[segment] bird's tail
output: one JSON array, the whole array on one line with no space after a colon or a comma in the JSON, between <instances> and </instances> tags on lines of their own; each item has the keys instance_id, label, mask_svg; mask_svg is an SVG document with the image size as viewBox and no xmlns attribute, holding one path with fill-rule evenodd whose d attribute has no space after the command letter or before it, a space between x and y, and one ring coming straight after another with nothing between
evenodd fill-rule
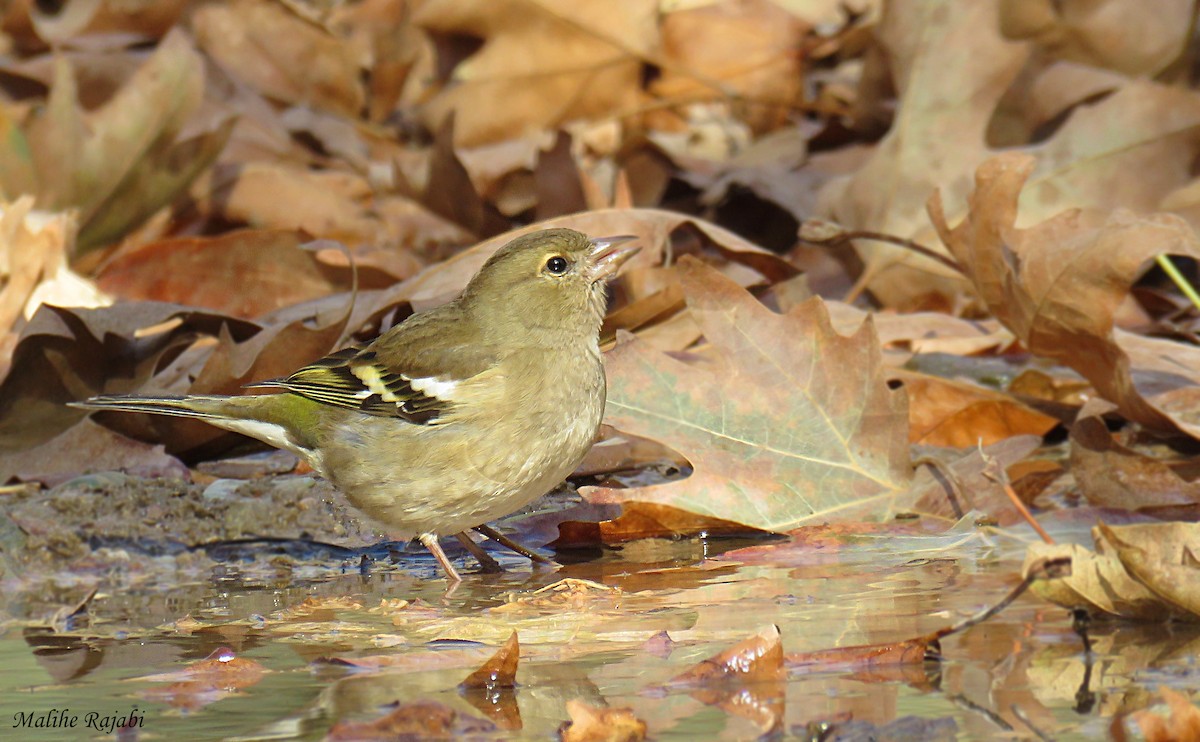
<instances>
[{"instance_id":1,"label":"bird's tail","mask_svg":"<svg viewBox=\"0 0 1200 742\"><path fill-rule=\"evenodd\" d=\"M316 410L317 404L299 396L288 394L231 396L205 395L172 396L103 395L68 404L73 407L90 410L136 412L200 419L216 427L256 438L273 446L289 450L306 457L312 456L319 421Z\"/></svg>"}]
</instances>

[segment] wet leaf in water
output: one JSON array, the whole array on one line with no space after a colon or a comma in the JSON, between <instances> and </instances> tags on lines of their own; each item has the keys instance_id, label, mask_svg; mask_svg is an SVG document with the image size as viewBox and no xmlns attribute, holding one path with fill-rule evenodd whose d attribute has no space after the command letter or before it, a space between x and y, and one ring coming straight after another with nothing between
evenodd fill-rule
<instances>
[{"instance_id":1,"label":"wet leaf in water","mask_svg":"<svg viewBox=\"0 0 1200 742\"><path fill-rule=\"evenodd\" d=\"M631 708L618 708L596 707L581 699L574 699L567 702L566 707L570 720L563 723L558 729L561 742L636 742L646 739L647 727L646 723L636 717Z\"/></svg>"},{"instance_id":2,"label":"wet leaf in water","mask_svg":"<svg viewBox=\"0 0 1200 742\"><path fill-rule=\"evenodd\" d=\"M528 593L512 593L506 596L506 603L491 609L493 614L517 614L544 611L548 609L580 611L595 607L596 603L609 604L619 604L622 594L620 589L587 580L572 578L566 578Z\"/></svg>"},{"instance_id":3,"label":"wet leaf in water","mask_svg":"<svg viewBox=\"0 0 1200 742\"><path fill-rule=\"evenodd\" d=\"M935 636L925 636L892 643L842 647L805 653L789 654L786 658L786 665L789 670L806 669L810 670L853 669L871 670L888 666L907 665L920 665L930 659L940 657L940 646Z\"/></svg>"},{"instance_id":4,"label":"wet leaf in water","mask_svg":"<svg viewBox=\"0 0 1200 742\"><path fill-rule=\"evenodd\" d=\"M1151 710L1144 710L1132 714L1132 720L1137 723L1146 742L1176 742L1200 739L1200 708L1193 704L1189 696L1165 686L1159 686L1158 693L1167 706L1167 713L1166 717Z\"/></svg>"},{"instance_id":5,"label":"wet leaf in water","mask_svg":"<svg viewBox=\"0 0 1200 742\"><path fill-rule=\"evenodd\" d=\"M398 705L384 716L369 722L337 721L325 738L331 742L374 741L405 739L448 739L461 738L465 735L490 733L495 731L495 726L489 721L460 713L436 701L423 700Z\"/></svg>"},{"instance_id":6,"label":"wet leaf in water","mask_svg":"<svg viewBox=\"0 0 1200 742\"><path fill-rule=\"evenodd\" d=\"M771 625L745 640L699 663L688 670L677 675L668 682L668 687L701 685L728 680L740 683L772 681L785 677L783 648L778 627Z\"/></svg>"},{"instance_id":7,"label":"wet leaf in water","mask_svg":"<svg viewBox=\"0 0 1200 742\"><path fill-rule=\"evenodd\" d=\"M510 689L516 687L516 674L520 651L517 633L515 630L502 647L480 667L465 678L458 686L463 690L480 690L493 691L499 689Z\"/></svg>"},{"instance_id":8,"label":"wet leaf in water","mask_svg":"<svg viewBox=\"0 0 1200 742\"><path fill-rule=\"evenodd\" d=\"M642 646L642 650L656 657L665 658L669 657L676 644L672 639L667 631L663 630L658 632L648 639Z\"/></svg>"},{"instance_id":9,"label":"wet leaf in water","mask_svg":"<svg viewBox=\"0 0 1200 742\"><path fill-rule=\"evenodd\" d=\"M177 672L143 677L143 681L172 683L164 688L153 689L143 694L146 698L165 701L175 708L195 710L256 684L270 671L259 662L238 657L228 648L217 649L207 658Z\"/></svg>"},{"instance_id":10,"label":"wet leaf in water","mask_svg":"<svg viewBox=\"0 0 1200 742\"><path fill-rule=\"evenodd\" d=\"M713 517L695 514L669 505L639 502L630 502L623 505L621 515L615 519L597 522L565 521L559 524L559 537L549 545L558 548L564 548L603 544L617 544L644 538L668 538L699 535L714 536L754 535L763 534L761 530Z\"/></svg>"}]
</instances>

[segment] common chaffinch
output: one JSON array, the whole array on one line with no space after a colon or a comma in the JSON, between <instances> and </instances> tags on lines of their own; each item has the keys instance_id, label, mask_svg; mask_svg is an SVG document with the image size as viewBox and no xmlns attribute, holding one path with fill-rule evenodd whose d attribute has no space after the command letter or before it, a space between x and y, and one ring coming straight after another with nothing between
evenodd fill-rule
<instances>
[{"instance_id":1,"label":"common chaffinch","mask_svg":"<svg viewBox=\"0 0 1200 742\"><path fill-rule=\"evenodd\" d=\"M103 395L73 405L87 409L144 412L195 418L299 454L346 495L350 502L399 538L417 538L437 559L450 582L461 579L438 543L438 536L457 535L484 563L493 561L464 534L472 527L529 557L546 561L487 526L487 522L514 512L552 489L578 466L594 441L604 410L606 381L597 340L606 305L605 284L639 248L622 246L634 237L591 238L571 229L551 229L520 236L494 253L454 301L411 316L364 347L338 351L285 377L250 385L284 392L236 396L197 395L178 397Z\"/></svg>"}]
</instances>

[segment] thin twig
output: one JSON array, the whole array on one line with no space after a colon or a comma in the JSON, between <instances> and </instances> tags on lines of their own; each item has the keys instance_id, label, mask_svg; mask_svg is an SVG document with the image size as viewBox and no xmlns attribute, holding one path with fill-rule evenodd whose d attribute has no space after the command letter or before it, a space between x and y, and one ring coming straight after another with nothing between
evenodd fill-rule
<instances>
[{"instance_id":1,"label":"thin twig","mask_svg":"<svg viewBox=\"0 0 1200 742\"><path fill-rule=\"evenodd\" d=\"M903 247L939 263L963 276L967 275L962 266L952 257L939 253L930 248L912 240L884 233L866 230L845 230L826 238L817 238L813 236L806 236L802 233L799 239L803 242L814 245L835 247L855 239L868 239L892 244Z\"/></svg>"},{"instance_id":2,"label":"thin twig","mask_svg":"<svg viewBox=\"0 0 1200 742\"><path fill-rule=\"evenodd\" d=\"M1029 568L1023 580L1017 585L998 603L953 626L939 630L932 635L938 639L964 630L980 623L994 616L1021 596L1036 580L1054 578L1070 573L1071 557L1056 557L1043 559L1033 563Z\"/></svg>"},{"instance_id":3,"label":"thin twig","mask_svg":"<svg viewBox=\"0 0 1200 742\"><path fill-rule=\"evenodd\" d=\"M997 460L984 453L980 443L979 449L981 454L987 462L982 472L983 476L1001 485L1006 495L1020 514L1047 544L1054 545L1055 541L1042 527L1012 488L1008 480L1007 474L999 464Z\"/></svg>"}]
</instances>

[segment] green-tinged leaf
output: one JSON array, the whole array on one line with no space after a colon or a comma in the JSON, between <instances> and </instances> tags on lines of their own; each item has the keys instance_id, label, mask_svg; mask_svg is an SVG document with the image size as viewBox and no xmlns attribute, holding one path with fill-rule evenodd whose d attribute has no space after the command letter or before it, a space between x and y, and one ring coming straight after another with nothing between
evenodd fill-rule
<instances>
[{"instance_id":1,"label":"green-tinged leaf","mask_svg":"<svg viewBox=\"0 0 1200 742\"><path fill-rule=\"evenodd\" d=\"M843 337L832 330L825 306L819 299L808 300L785 315L774 314L731 280L696 260L683 259L679 264L689 309L714 349L705 359L679 360L636 341L621 343L608 356L609 392L606 421L624 431L659 441L687 456L695 468L690 477L658 486L623 490L591 490L590 500L654 502L767 530L786 530L808 523L849 518L877 518L889 516L910 479L905 392L889 390L882 374L881 354L871 322L865 322L853 336Z\"/></svg>"},{"instance_id":2,"label":"green-tinged leaf","mask_svg":"<svg viewBox=\"0 0 1200 742\"><path fill-rule=\"evenodd\" d=\"M53 208L78 207L82 226L79 244L82 250L116 239L178 196L217 155L229 134L228 123L181 142L178 138L202 102L205 82L203 61L182 32L166 36L150 57L107 102L93 110L84 110L79 101L78 86L69 62L63 57L56 61L53 85L45 108L30 120L25 131L38 179L37 190L41 204ZM5 190L14 186L5 175Z\"/></svg>"}]
</instances>

